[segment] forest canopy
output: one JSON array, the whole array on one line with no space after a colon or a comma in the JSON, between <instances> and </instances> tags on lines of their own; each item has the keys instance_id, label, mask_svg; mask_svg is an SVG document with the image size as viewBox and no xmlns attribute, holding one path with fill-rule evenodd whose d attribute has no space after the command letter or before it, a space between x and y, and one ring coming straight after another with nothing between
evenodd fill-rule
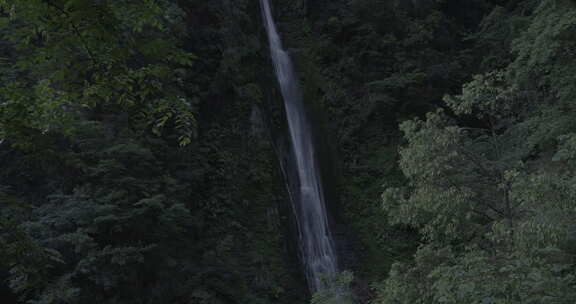
<instances>
[{"instance_id":1,"label":"forest canopy","mask_svg":"<svg viewBox=\"0 0 576 304\"><path fill-rule=\"evenodd\" d=\"M0 303L213 304L237 303L510 304L570 304L576 302L576 104L576 2L569 0L435 0L273 1L274 13L282 39L293 58L317 141L339 258L344 271L334 282L338 290L351 288L344 297L325 291L309 295L298 257L297 240L284 179L288 140L281 95L274 78L258 0L0 0L0 294Z\"/></svg>"}]
</instances>

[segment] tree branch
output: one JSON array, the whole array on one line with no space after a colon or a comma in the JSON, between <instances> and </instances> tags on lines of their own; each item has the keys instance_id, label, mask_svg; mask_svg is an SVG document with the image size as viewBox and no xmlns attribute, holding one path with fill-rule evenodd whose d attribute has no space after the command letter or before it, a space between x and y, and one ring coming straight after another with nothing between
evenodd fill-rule
<instances>
[{"instance_id":1,"label":"tree branch","mask_svg":"<svg viewBox=\"0 0 576 304\"><path fill-rule=\"evenodd\" d=\"M99 64L94 55L88 46L84 38L84 37L75 23L69 20L69 23L72 28L72 30L78 37L84 49L87 53L91 60L93 65L96 66ZM43 0L47 5L55 9L63 14L68 18L70 17L70 14L62 8L52 3L51 1L47 0Z\"/></svg>"}]
</instances>

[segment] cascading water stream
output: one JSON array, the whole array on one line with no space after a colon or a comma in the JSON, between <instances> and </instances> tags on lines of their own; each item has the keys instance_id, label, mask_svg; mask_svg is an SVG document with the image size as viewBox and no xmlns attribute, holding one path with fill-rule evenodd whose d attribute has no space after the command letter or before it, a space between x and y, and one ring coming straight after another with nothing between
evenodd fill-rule
<instances>
[{"instance_id":1,"label":"cascading water stream","mask_svg":"<svg viewBox=\"0 0 576 304\"><path fill-rule=\"evenodd\" d=\"M305 267L306 278L311 292L318 291L324 287L323 280L328 279L337 273L337 261L333 241L330 233L327 214L319 170L309 124L302 101L301 94L289 55L284 50L273 20L269 0L260 0L262 12L270 46L270 50L276 76L279 83L284 102L297 174L291 182L291 198L294 208L299 231L300 250Z\"/></svg>"}]
</instances>

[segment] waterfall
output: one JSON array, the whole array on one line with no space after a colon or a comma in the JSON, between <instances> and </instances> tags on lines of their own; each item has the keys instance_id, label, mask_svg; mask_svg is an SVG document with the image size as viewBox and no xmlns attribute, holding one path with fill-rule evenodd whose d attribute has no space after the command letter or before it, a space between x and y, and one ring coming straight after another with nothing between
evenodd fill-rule
<instances>
[{"instance_id":1,"label":"waterfall","mask_svg":"<svg viewBox=\"0 0 576 304\"><path fill-rule=\"evenodd\" d=\"M261 8L265 26L267 32L274 69L283 96L289 131L291 144L294 155L294 165L297 172L290 182L289 190L298 227L300 252L305 268L305 272L310 291L315 292L324 287L323 281L330 278L337 273L337 261L333 241L330 233L324 195L309 122L302 101L302 97L290 57L284 49L272 17L270 5L268 0L261 0Z\"/></svg>"}]
</instances>

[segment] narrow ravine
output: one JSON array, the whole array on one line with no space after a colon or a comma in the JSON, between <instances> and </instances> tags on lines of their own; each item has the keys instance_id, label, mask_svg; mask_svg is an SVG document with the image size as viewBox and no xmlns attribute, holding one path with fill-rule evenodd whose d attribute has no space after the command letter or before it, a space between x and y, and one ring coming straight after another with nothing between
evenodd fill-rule
<instances>
[{"instance_id":1,"label":"narrow ravine","mask_svg":"<svg viewBox=\"0 0 576 304\"><path fill-rule=\"evenodd\" d=\"M309 288L312 293L321 289L326 285L322 282L327 281L336 274L338 270L336 253L330 230L319 167L316 155L309 122L303 104L298 82L288 53L283 49L281 40L275 26L268 0L261 0L262 13L268 37L275 74L279 84L284 101L292 149L294 156L295 176L289 176L289 188L299 232L299 242L301 257L305 267L305 272Z\"/></svg>"}]
</instances>

